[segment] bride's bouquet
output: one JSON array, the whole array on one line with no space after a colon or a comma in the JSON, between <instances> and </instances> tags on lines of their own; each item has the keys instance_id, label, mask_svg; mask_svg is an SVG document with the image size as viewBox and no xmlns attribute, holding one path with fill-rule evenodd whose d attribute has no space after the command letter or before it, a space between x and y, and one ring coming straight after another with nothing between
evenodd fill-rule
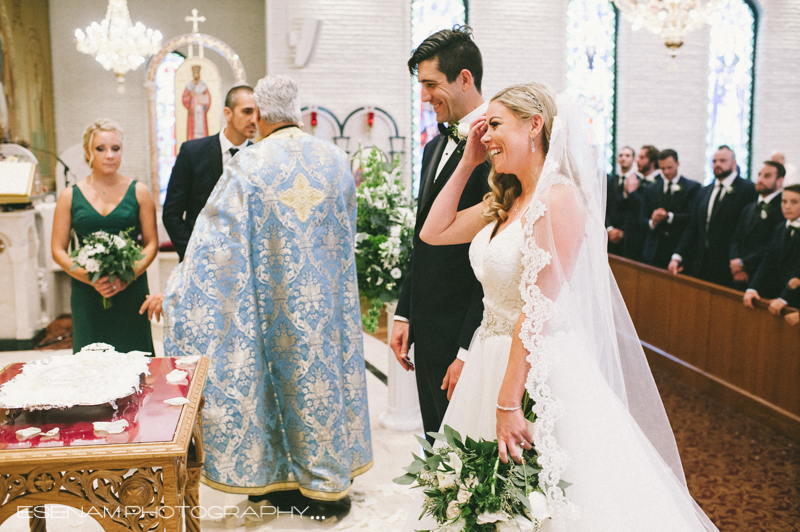
<instances>
[{"instance_id":1,"label":"bride's bouquet","mask_svg":"<svg viewBox=\"0 0 800 532\"><path fill-rule=\"evenodd\" d=\"M129 236L134 231L134 227L115 235L102 231L94 232L83 239L81 247L72 251L69 257L73 259L71 271L79 267L84 268L93 286L101 277L108 276L111 283L117 278L129 283L135 279L134 264L144 258L141 246ZM107 309L113 306L110 299L103 297L103 308Z\"/></svg>"},{"instance_id":2,"label":"bride's bouquet","mask_svg":"<svg viewBox=\"0 0 800 532\"><path fill-rule=\"evenodd\" d=\"M474 440L468 437L464 440L458 432L445 424L444 434L430 433L438 442L434 448L426 439L416 436L423 448L423 457L414 455L414 461L404 469L408 473L395 479L396 483L409 485L416 482L424 494L422 517L429 514L438 524L435 532L512 531L533 532L539 530L544 520L550 517L546 497L539 488L538 477L541 468L535 466L538 455L535 450L523 450L524 464L517 464L510 460L505 464L500 461L497 441Z\"/></svg>"},{"instance_id":3,"label":"bride's bouquet","mask_svg":"<svg viewBox=\"0 0 800 532\"><path fill-rule=\"evenodd\" d=\"M366 332L376 332L379 312L383 304L397 300L409 261L413 241L415 224L414 201L401 182L399 160L395 159L391 173L386 170L382 153L377 148L373 148L367 155L360 148L356 158L361 164L362 180L357 190L358 214L355 254L360 295L370 304L368 314L362 318Z\"/></svg>"}]
</instances>

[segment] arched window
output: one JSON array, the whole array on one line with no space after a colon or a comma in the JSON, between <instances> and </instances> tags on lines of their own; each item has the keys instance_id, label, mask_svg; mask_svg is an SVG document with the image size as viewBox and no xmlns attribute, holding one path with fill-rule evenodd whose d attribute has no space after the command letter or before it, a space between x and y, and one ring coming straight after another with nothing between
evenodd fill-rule
<instances>
[{"instance_id":1,"label":"arched window","mask_svg":"<svg viewBox=\"0 0 800 532\"><path fill-rule=\"evenodd\" d=\"M416 48L430 35L440 30L467 23L467 0L412 0L411 4L412 14L411 21L412 49ZM436 116L430 104L421 102L421 85L414 79L412 87L412 194L417 198L418 192L423 148L430 140L438 134Z\"/></svg>"},{"instance_id":2,"label":"arched window","mask_svg":"<svg viewBox=\"0 0 800 532\"><path fill-rule=\"evenodd\" d=\"M172 168L176 160L175 123L175 70L184 62L184 58L181 54L173 52L166 56L159 66L156 75L156 114L159 184L159 202L163 205Z\"/></svg>"},{"instance_id":3,"label":"arched window","mask_svg":"<svg viewBox=\"0 0 800 532\"><path fill-rule=\"evenodd\" d=\"M598 156L598 163L608 174L614 170L615 138L616 92L616 46L617 10L608 0L570 0L567 9L567 91L576 98L590 118L596 143L604 150Z\"/></svg>"},{"instance_id":4,"label":"arched window","mask_svg":"<svg viewBox=\"0 0 800 532\"><path fill-rule=\"evenodd\" d=\"M709 21L711 27L710 36L708 102L706 183L714 178L710 162L719 145L728 145L734 152L743 178L747 179L751 177L754 71L754 63L756 39L757 13L750 2L743 0L724 0L716 9Z\"/></svg>"}]
</instances>

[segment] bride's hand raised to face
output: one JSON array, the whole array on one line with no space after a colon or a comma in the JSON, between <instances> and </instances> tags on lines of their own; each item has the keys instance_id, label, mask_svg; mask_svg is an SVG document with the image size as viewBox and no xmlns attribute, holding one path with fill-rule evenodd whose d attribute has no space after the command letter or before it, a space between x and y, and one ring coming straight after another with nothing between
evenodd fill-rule
<instances>
[{"instance_id":1,"label":"bride's hand raised to face","mask_svg":"<svg viewBox=\"0 0 800 532\"><path fill-rule=\"evenodd\" d=\"M522 449L528 450L532 448L532 435L529 434L521 408L509 411L497 409L497 420L496 431L498 442L499 457L503 463L507 463L509 455L516 463L522 463Z\"/></svg>"},{"instance_id":2,"label":"bride's hand raised to face","mask_svg":"<svg viewBox=\"0 0 800 532\"><path fill-rule=\"evenodd\" d=\"M486 115L484 114L470 124L470 131L467 137L465 148L461 161L473 168L483 163L487 157L487 147L482 143L482 139L487 130L486 119Z\"/></svg>"}]
</instances>

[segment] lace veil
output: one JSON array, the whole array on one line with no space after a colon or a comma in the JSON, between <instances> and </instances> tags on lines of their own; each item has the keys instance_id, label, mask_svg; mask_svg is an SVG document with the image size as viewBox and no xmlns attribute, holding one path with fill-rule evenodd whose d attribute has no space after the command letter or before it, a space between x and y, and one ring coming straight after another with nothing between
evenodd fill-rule
<instances>
[{"instance_id":1,"label":"lace veil","mask_svg":"<svg viewBox=\"0 0 800 532\"><path fill-rule=\"evenodd\" d=\"M540 453L540 481L545 489L553 516L553 530L562 530L579 512L558 487L569 457L552 433L561 407L548 386L548 375L553 365L558 363L559 353L548 351L547 336L563 330L589 340L586 348L592 351L605 382L631 414L631 422L637 424L658 453L653 455L666 475L674 475L675 497L687 498L687 522L700 522L699 529L717 530L689 495L675 440L665 411L636 332L608 263L606 232L604 226L606 179L597 164L597 153L588 125L588 119L570 97L562 94L557 97L557 114L552 125L549 150L525 221L524 270L521 283L525 318L521 333L531 366L525 386L535 402L534 440Z\"/></svg>"}]
</instances>

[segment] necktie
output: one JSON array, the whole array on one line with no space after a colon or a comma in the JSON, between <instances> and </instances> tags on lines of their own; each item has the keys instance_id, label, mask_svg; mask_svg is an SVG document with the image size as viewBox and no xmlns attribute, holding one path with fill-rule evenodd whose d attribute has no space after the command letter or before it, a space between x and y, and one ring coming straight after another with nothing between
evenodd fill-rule
<instances>
[{"instance_id":1,"label":"necktie","mask_svg":"<svg viewBox=\"0 0 800 532\"><path fill-rule=\"evenodd\" d=\"M229 149L229 151L231 155L231 157L235 156L236 154L239 150L238 148L233 147Z\"/></svg>"},{"instance_id":2,"label":"necktie","mask_svg":"<svg viewBox=\"0 0 800 532\"><path fill-rule=\"evenodd\" d=\"M665 190L664 195L664 203L663 208L668 211L670 211L671 204L672 198L672 183L668 183Z\"/></svg>"},{"instance_id":3,"label":"necktie","mask_svg":"<svg viewBox=\"0 0 800 532\"><path fill-rule=\"evenodd\" d=\"M720 198L723 188L722 182L718 182L712 195L711 201L712 203L711 210L708 216L707 223L707 229L712 219L718 210L719 206L721 203Z\"/></svg>"}]
</instances>

